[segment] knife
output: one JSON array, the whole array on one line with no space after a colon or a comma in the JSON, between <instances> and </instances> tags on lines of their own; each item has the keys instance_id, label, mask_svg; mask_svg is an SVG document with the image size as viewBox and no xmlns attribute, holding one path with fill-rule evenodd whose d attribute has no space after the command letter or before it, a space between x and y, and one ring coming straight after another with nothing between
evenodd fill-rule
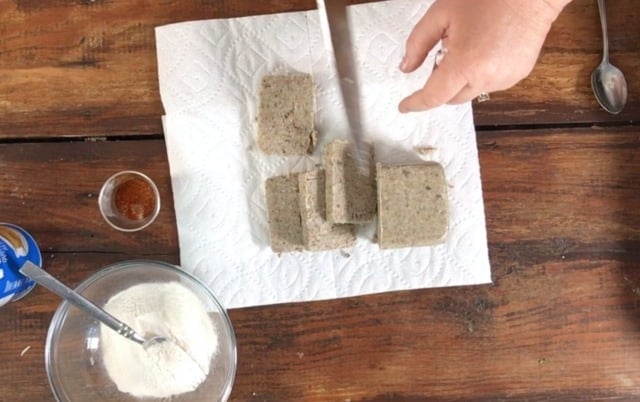
<instances>
[{"instance_id":1,"label":"knife","mask_svg":"<svg viewBox=\"0 0 640 402\"><path fill-rule=\"evenodd\" d=\"M338 76L339 86L339 95L342 99L350 131L350 136L355 146L355 158L357 165L364 174L369 175L370 161L370 153L362 140L361 112L356 67L354 56L355 50L353 46L345 0L317 0L323 38L329 54L333 54L333 58Z\"/></svg>"}]
</instances>

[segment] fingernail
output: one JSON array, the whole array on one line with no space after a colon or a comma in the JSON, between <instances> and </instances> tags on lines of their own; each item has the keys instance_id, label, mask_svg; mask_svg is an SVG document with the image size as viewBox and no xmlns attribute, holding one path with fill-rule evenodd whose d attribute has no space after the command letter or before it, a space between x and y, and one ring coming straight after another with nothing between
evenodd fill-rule
<instances>
[{"instance_id":1,"label":"fingernail","mask_svg":"<svg viewBox=\"0 0 640 402\"><path fill-rule=\"evenodd\" d=\"M402 113L407 113L412 111L403 103L400 103L398 107L399 112Z\"/></svg>"},{"instance_id":2,"label":"fingernail","mask_svg":"<svg viewBox=\"0 0 640 402\"><path fill-rule=\"evenodd\" d=\"M408 66L408 62L406 56L404 56L401 61L400 66L399 64L399 69L404 72L405 71L406 71Z\"/></svg>"}]
</instances>

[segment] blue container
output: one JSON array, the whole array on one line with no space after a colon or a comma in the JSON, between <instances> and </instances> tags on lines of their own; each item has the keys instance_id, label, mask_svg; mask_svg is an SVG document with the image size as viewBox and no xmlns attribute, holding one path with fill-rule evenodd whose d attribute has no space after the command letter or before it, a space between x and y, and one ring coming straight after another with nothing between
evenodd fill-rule
<instances>
[{"instance_id":1,"label":"blue container","mask_svg":"<svg viewBox=\"0 0 640 402\"><path fill-rule=\"evenodd\" d=\"M38 266L42 267L42 259L39 247L31 235L23 229L16 225L0 222L0 306L12 301L18 300L30 292L36 284L34 281L20 274L19 269L26 261L30 261Z\"/></svg>"}]
</instances>

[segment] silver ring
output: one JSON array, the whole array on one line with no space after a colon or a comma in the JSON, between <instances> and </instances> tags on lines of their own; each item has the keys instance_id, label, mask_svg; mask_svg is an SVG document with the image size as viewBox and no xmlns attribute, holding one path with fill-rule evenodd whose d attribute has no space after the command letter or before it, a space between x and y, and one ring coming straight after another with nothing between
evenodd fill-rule
<instances>
[{"instance_id":1,"label":"silver ring","mask_svg":"<svg viewBox=\"0 0 640 402\"><path fill-rule=\"evenodd\" d=\"M447 47L442 46L436 53L434 63L433 69L435 70L441 63L445 55L448 51ZM485 102L490 100L490 94L487 92L481 92L476 99L478 103L480 103Z\"/></svg>"},{"instance_id":2,"label":"silver ring","mask_svg":"<svg viewBox=\"0 0 640 402\"><path fill-rule=\"evenodd\" d=\"M448 50L444 47L440 47L442 48L438 50L435 56L434 67L433 69L437 68L439 66Z\"/></svg>"},{"instance_id":3,"label":"silver ring","mask_svg":"<svg viewBox=\"0 0 640 402\"><path fill-rule=\"evenodd\" d=\"M490 94L487 92L481 92L476 99L477 99L477 102L480 103L485 102L490 100Z\"/></svg>"}]
</instances>

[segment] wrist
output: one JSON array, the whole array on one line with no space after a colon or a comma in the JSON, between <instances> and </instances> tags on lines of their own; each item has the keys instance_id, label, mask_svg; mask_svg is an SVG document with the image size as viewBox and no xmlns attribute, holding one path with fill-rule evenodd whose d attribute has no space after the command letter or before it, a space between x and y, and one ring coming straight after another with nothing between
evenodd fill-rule
<instances>
[{"instance_id":1,"label":"wrist","mask_svg":"<svg viewBox=\"0 0 640 402\"><path fill-rule=\"evenodd\" d=\"M546 3L546 5L556 12L556 17L560 14L564 7L569 4L572 0L543 0L543 3Z\"/></svg>"},{"instance_id":2,"label":"wrist","mask_svg":"<svg viewBox=\"0 0 640 402\"><path fill-rule=\"evenodd\" d=\"M547 30L560 14L565 6L573 0L521 0L517 1L513 0L503 0L504 4L513 10L514 13L521 16L524 20L529 22L533 26L543 28Z\"/></svg>"}]
</instances>

